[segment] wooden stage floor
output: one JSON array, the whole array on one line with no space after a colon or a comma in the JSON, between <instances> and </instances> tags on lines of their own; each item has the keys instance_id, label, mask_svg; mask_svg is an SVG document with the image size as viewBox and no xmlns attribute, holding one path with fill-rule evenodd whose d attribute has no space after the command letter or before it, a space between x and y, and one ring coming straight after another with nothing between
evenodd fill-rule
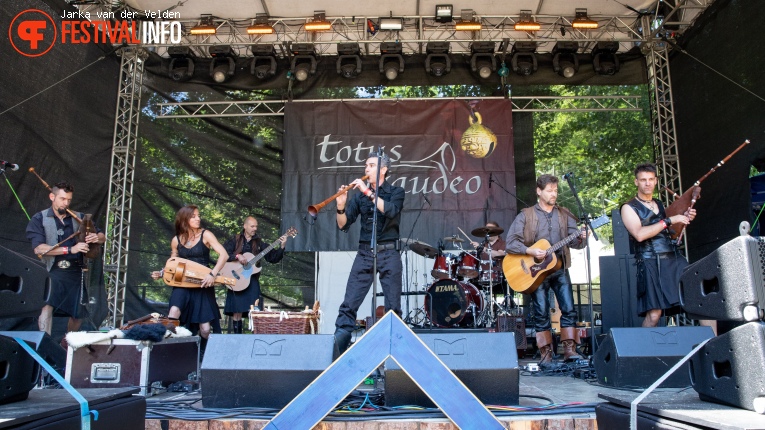
<instances>
[{"instance_id":1,"label":"wooden stage floor","mask_svg":"<svg viewBox=\"0 0 765 430\"><path fill-rule=\"evenodd\" d=\"M625 391L598 386L596 382L590 382L568 376L535 376L522 372L520 379L520 406L531 407L545 407L552 403L556 404L583 403L574 411L548 411L542 410L515 414L503 411L497 414L506 429L519 430L553 429L588 430L597 429L594 405L605 401L597 395L625 393ZM261 429L268 421L263 419L215 418L199 421L192 421L181 419L157 419L151 415L153 409L167 403L182 402L202 409L201 395L197 392L192 394L164 393L147 399L147 412L146 429L157 430L165 429L176 430L252 430ZM335 421L327 418L314 428L323 430L349 430L353 429L374 430L450 430L458 428L446 418L404 418L371 420ZM672 389L673 394L679 390Z\"/></svg>"}]
</instances>

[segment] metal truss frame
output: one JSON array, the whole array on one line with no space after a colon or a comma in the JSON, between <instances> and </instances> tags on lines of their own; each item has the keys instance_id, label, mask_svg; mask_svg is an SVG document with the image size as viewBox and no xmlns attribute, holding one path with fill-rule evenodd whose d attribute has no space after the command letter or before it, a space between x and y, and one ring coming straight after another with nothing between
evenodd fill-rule
<instances>
[{"instance_id":1,"label":"metal truss frame","mask_svg":"<svg viewBox=\"0 0 765 430\"><path fill-rule=\"evenodd\" d=\"M104 272L106 283L108 314L106 324L116 328L122 325L124 315L127 272L128 263L133 192L141 101L141 90L144 71L144 61L149 54L142 48L126 47L118 51L121 56L120 76L114 130L108 199L104 264Z\"/></svg>"},{"instance_id":2,"label":"metal truss frame","mask_svg":"<svg viewBox=\"0 0 765 430\"><path fill-rule=\"evenodd\" d=\"M640 96L626 96L523 96L509 98L514 112L582 112L605 111L640 111ZM182 102L168 103L159 103L155 105L159 110L155 118L231 117L266 116L283 116L287 101L273 101L257 100L255 101ZM382 99L338 99L316 100L296 100L291 103L324 101L329 102L335 102L339 101L352 102L398 101L403 100L432 100L432 98L396 98ZM456 97L455 99L469 100L504 99L503 97Z\"/></svg>"}]
</instances>

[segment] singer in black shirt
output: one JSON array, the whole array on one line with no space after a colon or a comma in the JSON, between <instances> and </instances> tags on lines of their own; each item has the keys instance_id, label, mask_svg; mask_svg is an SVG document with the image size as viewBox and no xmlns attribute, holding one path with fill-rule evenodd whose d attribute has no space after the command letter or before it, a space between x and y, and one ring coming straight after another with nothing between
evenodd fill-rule
<instances>
[{"instance_id":1,"label":"singer in black shirt","mask_svg":"<svg viewBox=\"0 0 765 430\"><path fill-rule=\"evenodd\" d=\"M399 226L405 195L404 189L386 182L385 178L391 161L385 154L380 159L380 170L379 187L376 183L378 167L378 156L370 153L365 165L365 173L369 179L368 186L360 178L353 181L350 188L360 190L349 199L347 191L336 198L337 206L337 224L342 231L347 232L359 216L361 227L358 252L353 264L346 288L344 300L340 307L336 325L335 337L340 353L346 351L351 339L351 335L356 323L357 312L370 288L374 279L373 266L373 254L371 248L375 194L379 194L377 201L377 271L385 300L385 311L393 310L401 316L402 263L399 253Z\"/></svg>"}]
</instances>

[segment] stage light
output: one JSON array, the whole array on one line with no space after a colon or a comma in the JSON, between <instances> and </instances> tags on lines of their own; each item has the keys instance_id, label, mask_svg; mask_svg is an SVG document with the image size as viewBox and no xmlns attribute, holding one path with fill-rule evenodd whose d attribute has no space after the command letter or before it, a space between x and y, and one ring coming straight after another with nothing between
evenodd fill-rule
<instances>
[{"instance_id":1,"label":"stage light","mask_svg":"<svg viewBox=\"0 0 765 430\"><path fill-rule=\"evenodd\" d=\"M453 17L453 5L449 4L435 5L435 21L441 23L447 23L452 21Z\"/></svg>"},{"instance_id":2,"label":"stage light","mask_svg":"<svg viewBox=\"0 0 765 430\"><path fill-rule=\"evenodd\" d=\"M528 76L537 71L538 65L536 55L537 43L533 41L521 41L515 43L512 49L511 66L513 71L519 75L524 76Z\"/></svg>"},{"instance_id":3,"label":"stage light","mask_svg":"<svg viewBox=\"0 0 765 430\"><path fill-rule=\"evenodd\" d=\"M521 10L519 20L514 26L515 31L539 31L541 28L541 24L533 20L530 10Z\"/></svg>"},{"instance_id":4,"label":"stage light","mask_svg":"<svg viewBox=\"0 0 765 430\"><path fill-rule=\"evenodd\" d=\"M183 82L184 81L188 81L194 74L194 55L189 46L171 46L166 50L171 59L169 66L169 77L175 81Z\"/></svg>"},{"instance_id":5,"label":"stage light","mask_svg":"<svg viewBox=\"0 0 765 430\"><path fill-rule=\"evenodd\" d=\"M587 10L586 8L575 8L575 18L572 22L572 27L578 29L598 29L598 22L593 20L588 17Z\"/></svg>"},{"instance_id":6,"label":"stage light","mask_svg":"<svg viewBox=\"0 0 765 430\"><path fill-rule=\"evenodd\" d=\"M337 45L338 58L336 64L337 73L341 75L345 78L353 78L362 72L362 61L360 55L359 43L341 43Z\"/></svg>"},{"instance_id":7,"label":"stage light","mask_svg":"<svg viewBox=\"0 0 765 430\"><path fill-rule=\"evenodd\" d=\"M474 11L471 9L461 9L461 20L455 23L455 29L458 31L480 31L482 28L482 24L478 21L474 21Z\"/></svg>"},{"instance_id":8,"label":"stage light","mask_svg":"<svg viewBox=\"0 0 765 430\"><path fill-rule=\"evenodd\" d=\"M290 50L293 56L291 60L291 66L290 73L299 81L304 81L311 75L315 74L317 69L317 62L314 45L310 43L296 43L291 46Z\"/></svg>"},{"instance_id":9,"label":"stage light","mask_svg":"<svg viewBox=\"0 0 765 430\"><path fill-rule=\"evenodd\" d=\"M572 41L558 41L552 51L553 57L553 67L554 71L565 78L571 78L578 72L579 64L577 53L578 49L578 42Z\"/></svg>"},{"instance_id":10,"label":"stage light","mask_svg":"<svg viewBox=\"0 0 765 430\"><path fill-rule=\"evenodd\" d=\"M482 79L486 79L491 76L492 72L496 71L496 59L494 55L495 42L483 41L478 42L473 42L470 47L472 54L470 63L472 72L477 72Z\"/></svg>"},{"instance_id":11,"label":"stage light","mask_svg":"<svg viewBox=\"0 0 765 430\"><path fill-rule=\"evenodd\" d=\"M307 22L304 27L306 31L327 31L332 29L332 24L326 20L325 13L324 11L315 11L314 17L313 21Z\"/></svg>"},{"instance_id":12,"label":"stage light","mask_svg":"<svg viewBox=\"0 0 765 430\"><path fill-rule=\"evenodd\" d=\"M383 42L380 46L381 57L379 63L380 73L384 74L388 80L395 80L398 74L404 72L404 60L402 54L402 47L401 43L393 42Z\"/></svg>"},{"instance_id":13,"label":"stage light","mask_svg":"<svg viewBox=\"0 0 765 430\"><path fill-rule=\"evenodd\" d=\"M403 18L398 18L389 17L387 18L379 18L379 25L378 23L379 30L392 31L399 31L403 29Z\"/></svg>"},{"instance_id":14,"label":"stage light","mask_svg":"<svg viewBox=\"0 0 765 430\"><path fill-rule=\"evenodd\" d=\"M441 41L437 42L428 42L426 45L426 50L427 56L425 62L425 67L426 71L434 76L439 77L449 73L451 69L451 61L448 54L450 46L450 42Z\"/></svg>"},{"instance_id":15,"label":"stage light","mask_svg":"<svg viewBox=\"0 0 765 430\"><path fill-rule=\"evenodd\" d=\"M190 33L193 35L212 35L216 34L216 28L214 24L213 19L211 15L202 15L199 24L191 28Z\"/></svg>"},{"instance_id":16,"label":"stage light","mask_svg":"<svg viewBox=\"0 0 765 430\"><path fill-rule=\"evenodd\" d=\"M617 55L616 54L619 48L619 43L614 41L600 41L592 48L593 62L593 66L596 73L602 75L615 75L620 69L620 63Z\"/></svg>"},{"instance_id":17,"label":"stage light","mask_svg":"<svg viewBox=\"0 0 765 430\"><path fill-rule=\"evenodd\" d=\"M250 66L250 73L262 80L275 75L277 68L276 55L273 45L269 44L256 44L251 47L251 50L254 56Z\"/></svg>"},{"instance_id":18,"label":"stage light","mask_svg":"<svg viewBox=\"0 0 765 430\"><path fill-rule=\"evenodd\" d=\"M226 81L235 74L235 67L236 69L235 59L236 55L230 45L215 45L210 47L208 52L212 58L210 65L210 75L216 83L222 83ZM225 60L226 64L219 64Z\"/></svg>"},{"instance_id":19,"label":"stage light","mask_svg":"<svg viewBox=\"0 0 765 430\"><path fill-rule=\"evenodd\" d=\"M254 23L247 28L247 33L251 35L258 34L272 34L276 31L274 29L270 24L268 18L269 18L268 14L257 13Z\"/></svg>"}]
</instances>

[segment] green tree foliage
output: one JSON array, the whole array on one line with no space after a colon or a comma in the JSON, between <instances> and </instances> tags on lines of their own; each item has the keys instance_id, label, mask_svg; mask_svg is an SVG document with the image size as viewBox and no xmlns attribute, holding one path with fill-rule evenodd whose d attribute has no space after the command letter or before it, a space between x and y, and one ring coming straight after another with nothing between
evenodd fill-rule
<instances>
[{"instance_id":1,"label":"green tree foliage","mask_svg":"<svg viewBox=\"0 0 765 430\"><path fill-rule=\"evenodd\" d=\"M641 96L642 111L588 112L541 112L536 114L534 130L536 168L537 174L548 173L560 176L567 172L574 172L575 185L587 213L594 215L609 213L631 198L635 192L633 169L640 162L652 162L655 158L652 151L648 93L645 86L598 87L594 86L553 86L545 88L548 94L562 96L637 95ZM562 182L559 187L559 203L578 214L578 207L566 183ZM607 227L602 230L610 242L612 237L611 228Z\"/></svg>"}]
</instances>

